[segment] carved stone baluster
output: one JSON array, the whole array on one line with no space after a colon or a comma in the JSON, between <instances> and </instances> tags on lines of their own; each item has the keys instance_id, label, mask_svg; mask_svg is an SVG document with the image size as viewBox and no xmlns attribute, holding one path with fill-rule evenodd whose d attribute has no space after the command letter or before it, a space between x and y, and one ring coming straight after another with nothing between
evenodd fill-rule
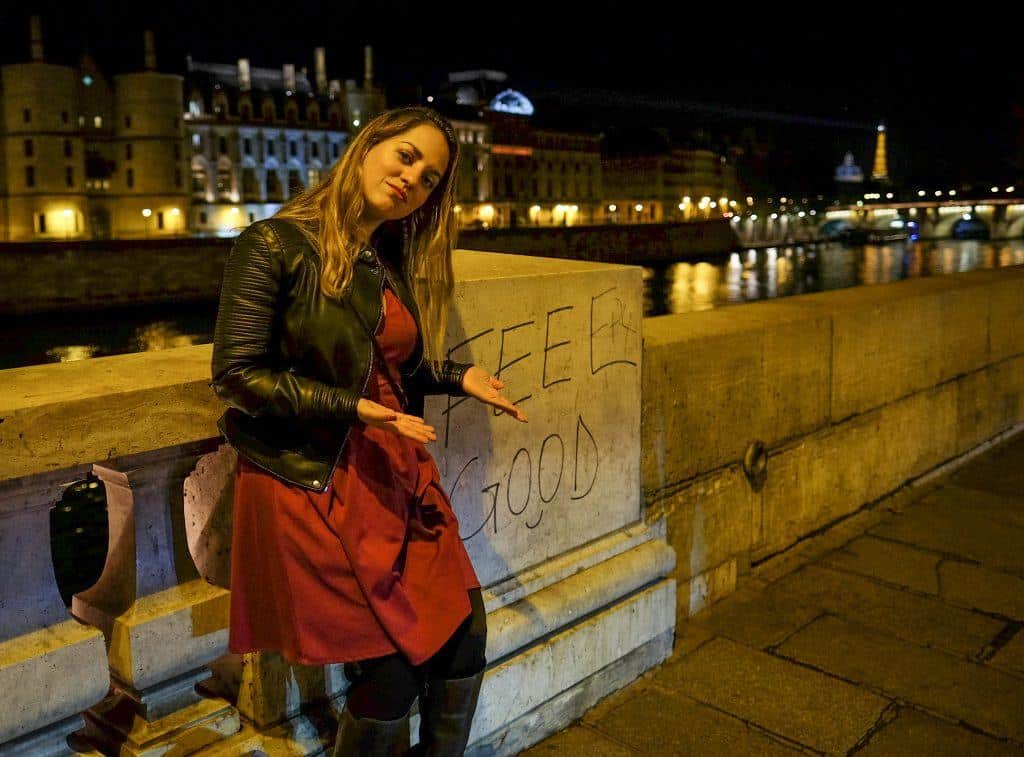
<instances>
[{"instance_id":1,"label":"carved stone baluster","mask_svg":"<svg viewBox=\"0 0 1024 757\"><path fill-rule=\"evenodd\" d=\"M84 725L79 712L101 700L108 693L110 682L102 635L96 629L71 619L60 596L54 574L50 542L49 511L70 481L86 477L86 466L0 482L0 693L0 755L48 755L71 754L65 737Z\"/></svg>"},{"instance_id":2,"label":"carved stone baluster","mask_svg":"<svg viewBox=\"0 0 1024 757\"><path fill-rule=\"evenodd\" d=\"M106 638L115 694L86 713L90 724L89 738L106 748L117 748L122 755L159 753L168 748L185 754L229 736L239 730L238 712L224 700L202 697L194 687L212 674L206 666L226 652L229 593L200 578L188 551L184 526L183 485L199 457L216 446L211 442L201 442L139 454L94 466L94 472L104 482L107 493L110 537L107 561L97 584L73 597L73 614L101 628Z\"/></svg>"}]
</instances>

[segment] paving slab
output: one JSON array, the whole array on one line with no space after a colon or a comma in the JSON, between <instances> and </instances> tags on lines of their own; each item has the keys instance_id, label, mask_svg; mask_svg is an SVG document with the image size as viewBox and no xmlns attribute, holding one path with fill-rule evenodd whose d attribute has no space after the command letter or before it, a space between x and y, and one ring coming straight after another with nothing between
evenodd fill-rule
<instances>
[{"instance_id":1,"label":"paving slab","mask_svg":"<svg viewBox=\"0 0 1024 757\"><path fill-rule=\"evenodd\" d=\"M951 603L1017 620L1024 620L1024 579L1010 574L973 564L958 561L946 560L939 565L938 571L940 579L942 598Z\"/></svg>"},{"instance_id":2,"label":"paving slab","mask_svg":"<svg viewBox=\"0 0 1024 757\"><path fill-rule=\"evenodd\" d=\"M933 757L1018 757L1024 753L1024 748L970 730L904 706L899 711L895 719L874 734L866 746L857 753L858 757L887 757L893 755L927 755Z\"/></svg>"},{"instance_id":3,"label":"paving slab","mask_svg":"<svg viewBox=\"0 0 1024 757\"><path fill-rule=\"evenodd\" d=\"M990 665L1024 677L1024 630L1018 630L1015 636L1008 641L989 661Z\"/></svg>"},{"instance_id":4,"label":"paving slab","mask_svg":"<svg viewBox=\"0 0 1024 757\"><path fill-rule=\"evenodd\" d=\"M976 654L1004 628L1002 621L928 597L881 584L858 574L833 569L823 565L806 565L762 590L728 604L728 600L695 617L699 622L717 634L754 647L766 649L781 642L791 634L824 613L836 614L923 645L939 647L964 656Z\"/></svg>"},{"instance_id":5,"label":"paving slab","mask_svg":"<svg viewBox=\"0 0 1024 757\"><path fill-rule=\"evenodd\" d=\"M788 639L776 652L781 655L831 673L848 681L877 690L956 720L961 720L991 735L1024 743L1024 680L990 667L958 658L937 650L925 648L833 616L824 616Z\"/></svg>"},{"instance_id":6,"label":"paving slab","mask_svg":"<svg viewBox=\"0 0 1024 757\"><path fill-rule=\"evenodd\" d=\"M744 587L691 618L691 622L697 623L711 634L728 638L754 648L764 649L777 644L821 614L821 609L814 603L801 596L784 591L773 590L776 584L769 584L766 588L756 587Z\"/></svg>"},{"instance_id":7,"label":"paving slab","mask_svg":"<svg viewBox=\"0 0 1024 757\"><path fill-rule=\"evenodd\" d=\"M952 476L952 480L961 486L969 487L1014 496L1024 495L1024 438L1019 435L1014 440L978 457L961 468Z\"/></svg>"},{"instance_id":8,"label":"paving slab","mask_svg":"<svg viewBox=\"0 0 1024 757\"><path fill-rule=\"evenodd\" d=\"M614 742L588 727L576 725L562 731L532 747L519 753L523 757L546 757L550 755L587 755L591 757L625 757L637 754L634 750Z\"/></svg>"},{"instance_id":9,"label":"paving slab","mask_svg":"<svg viewBox=\"0 0 1024 757\"><path fill-rule=\"evenodd\" d=\"M890 700L835 678L723 638L715 638L681 660L663 667L657 679L658 685L676 693L683 694L773 733L820 751L832 754L846 754L873 725Z\"/></svg>"},{"instance_id":10,"label":"paving slab","mask_svg":"<svg viewBox=\"0 0 1024 757\"><path fill-rule=\"evenodd\" d=\"M1024 492L1019 492L1017 496L960 486L946 485L917 500L907 508L927 507L933 512L957 516L981 517L1003 525L1024 530Z\"/></svg>"},{"instance_id":11,"label":"paving slab","mask_svg":"<svg viewBox=\"0 0 1024 757\"><path fill-rule=\"evenodd\" d=\"M817 565L809 565L777 583L772 590L801 597L827 612L924 646L936 647L966 656L976 653L1003 629L1004 622L944 602L938 599L883 585L871 579Z\"/></svg>"},{"instance_id":12,"label":"paving slab","mask_svg":"<svg viewBox=\"0 0 1024 757\"><path fill-rule=\"evenodd\" d=\"M969 500L960 499L961 493L972 490L943 488L928 494L921 501L871 528L869 533L877 537L890 539L947 555L984 564L1024 576L1024 530L993 519L982 511L972 512ZM951 496L964 505L957 508L946 506L932 508L929 504L946 502Z\"/></svg>"},{"instance_id":13,"label":"paving slab","mask_svg":"<svg viewBox=\"0 0 1024 757\"><path fill-rule=\"evenodd\" d=\"M939 590L938 577L936 569L941 557L932 552L920 550L910 545L863 535L823 557L819 562L830 567L860 574L883 582L904 587L927 594L937 595Z\"/></svg>"},{"instance_id":14,"label":"paving slab","mask_svg":"<svg viewBox=\"0 0 1024 757\"><path fill-rule=\"evenodd\" d=\"M650 691L641 696L632 698L591 725L599 731L645 754L697 755L730 757L734 755L793 755L802 751L798 745L788 745L750 726L742 721L685 697Z\"/></svg>"}]
</instances>

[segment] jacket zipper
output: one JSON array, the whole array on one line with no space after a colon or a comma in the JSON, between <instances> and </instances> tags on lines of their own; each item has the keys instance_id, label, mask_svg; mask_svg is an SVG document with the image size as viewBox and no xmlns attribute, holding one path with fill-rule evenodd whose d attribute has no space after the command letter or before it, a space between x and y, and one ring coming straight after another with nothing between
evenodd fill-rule
<instances>
[{"instance_id":1,"label":"jacket zipper","mask_svg":"<svg viewBox=\"0 0 1024 757\"><path fill-rule=\"evenodd\" d=\"M327 490L333 477L334 472L339 462L351 432L352 423L347 430L335 459L326 477L323 488L319 490L321 493ZM381 276L377 302L379 305L379 311L378 318L375 324L373 332L375 335L383 316L383 305L380 304L383 297L384 276L386 275L383 263L379 263L381 267L382 276ZM370 344L369 357L366 374L364 378L360 392L361 397L365 393L370 377L372 374L374 354L372 345ZM357 417L355 422L359 422Z\"/></svg>"}]
</instances>

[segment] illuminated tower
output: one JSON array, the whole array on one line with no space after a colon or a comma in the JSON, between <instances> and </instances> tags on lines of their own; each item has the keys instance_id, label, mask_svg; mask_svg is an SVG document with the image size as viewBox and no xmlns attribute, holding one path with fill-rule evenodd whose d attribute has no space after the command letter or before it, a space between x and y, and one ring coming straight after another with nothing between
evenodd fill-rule
<instances>
[{"instance_id":1,"label":"illuminated tower","mask_svg":"<svg viewBox=\"0 0 1024 757\"><path fill-rule=\"evenodd\" d=\"M884 183L889 183L889 178L887 164L886 141L886 129L884 124L879 124L877 128L877 140L871 177L873 181Z\"/></svg>"}]
</instances>

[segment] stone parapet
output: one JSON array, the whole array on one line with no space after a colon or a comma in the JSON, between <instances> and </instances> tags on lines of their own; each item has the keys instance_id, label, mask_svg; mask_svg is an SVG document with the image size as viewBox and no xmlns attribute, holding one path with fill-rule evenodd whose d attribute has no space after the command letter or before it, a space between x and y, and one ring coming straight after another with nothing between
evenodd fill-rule
<instances>
[{"instance_id":1,"label":"stone parapet","mask_svg":"<svg viewBox=\"0 0 1024 757\"><path fill-rule=\"evenodd\" d=\"M705 583L729 586L729 559L741 568L788 548L798 541L1024 422L1024 344L1019 326L1024 308L1024 268L1013 267L837 291L693 314L663 316L645 319L643 473L647 518L667 517L670 542L678 552L676 579ZM762 443L766 476L762 488L744 473L744 459L756 442ZM686 592L679 591L681 611Z\"/></svg>"},{"instance_id":2,"label":"stone parapet","mask_svg":"<svg viewBox=\"0 0 1024 757\"><path fill-rule=\"evenodd\" d=\"M483 584L491 628L488 649L491 665L473 738L479 745L513 743L510 733L531 717L552 725L567 720L670 654L675 618L674 552L665 542L665 523L645 520L640 485L641 436L642 280L639 268L477 252L456 254L457 287L447 340L452 359L480 364L506 382L505 394L523 408L531 422L522 425L469 398L429 397L424 416L440 433L431 450L461 525L464 540ZM339 664L313 668L291 664L272 653L227 654L233 452L217 439L216 420L224 408L209 388L210 346L0 372L1 480L18 484L53 468L95 472L106 489L110 539L105 566L96 584L74 596L73 613L106 649L100 669L113 688L75 706L85 711L86 728L79 734L105 753L154 754L170 751L234 754L256 750L311 754L328 747L348 684ZM63 604L19 591L12 592L34 617L67 619ZM47 542L47 529L37 529L34 539ZM531 739L550 732L538 726ZM15 527L5 537L22 538Z\"/></svg>"}]
</instances>

